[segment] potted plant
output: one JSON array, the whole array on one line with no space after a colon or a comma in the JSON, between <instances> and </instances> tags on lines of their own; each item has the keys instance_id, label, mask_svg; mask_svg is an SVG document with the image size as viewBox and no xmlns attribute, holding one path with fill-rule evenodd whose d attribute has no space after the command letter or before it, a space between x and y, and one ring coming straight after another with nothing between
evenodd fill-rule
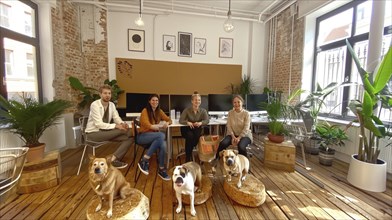
<instances>
[{"instance_id":1,"label":"potted plant","mask_svg":"<svg viewBox=\"0 0 392 220\"><path fill-rule=\"evenodd\" d=\"M363 93L362 100L354 100L350 101L349 106L350 110L355 114L356 118L355 122L359 123L359 143L357 155L352 155L347 178L348 182L359 188L371 191L381 192L386 190L386 162L379 159L378 158L380 152L378 144L378 139L392 135L385 128L385 126L375 111L378 108L383 96L382 93L391 79L392 73L392 47L390 46L381 63L373 74L364 70L361 66L359 60L349 42L346 40L347 46L354 61L363 84ZM386 103L390 108L392 105L392 98Z\"/></svg>"},{"instance_id":2,"label":"potted plant","mask_svg":"<svg viewBox=\"0 0 392 220\"><path fill-rule=\"evenodd\" d=\"M268 123L269 132L267 135L268 139L273 142L278 143L282 143L284 140L284 135L287 133L285 128L284 127L285 121L286 123L285 110L285 105L277 99L271 99L266 105L266 109L268 117L269 122Z\"/></svg>"},{"instance_id":3,"label":"potted plant","mask_svg":"<svg viewBox=\"0 0 392 220\"><path fill-rule=\"evenodd\" d=\"M344 146L345 144L344 140L348 140L348 136L346 134L344 130L340 129L338 125L332 125L325 121L326 122L319 123L316 128L316 132L320 139L320 140L319 163L323 165L330 166L332 165L335 153L335 149L331 147L338 146Z\"/></svg>"},{"instance_id":4,"label":"potted plant","mask_svg":"<svg viewBox=\"0 0 392 220\"><path fill-rule=\"evenodd\" d=\"M43 158L44 154L45 145L39 142L39 140L45 130L55 124L67 108L71 106L70 102L63 100L56 100L46 103L41 103L32 98L24 96L22 97L21 101L13 100L8 100L0 95L0 124L5 125L10 129L10 131L20 136L26 147L30 147L26 158L28 162L39 160Z\"/></svg>"},{"instance_id":5,"label":"potted plant","mask_svg":"<svg viewBox=\"0 0 392 220\"><path fill-rule=\"evenodd\" d=\"M87 87L82 84L78 78L70 76L68 80L69 80L70 86L74 89L80 91L79 96L81 96L82 100L78 103L78 107L81 112L82 115L88 115L89 113L89 108L91 103L96 100L100 98L99 93L100 92L96 89L91 87ZM118 85L116 80L110 80L106 79L103 84L109 84L112 88L112 94L111 101L117 104L118 98L120 94L124 93L124 89L123 91Z\"/></svg>"},{"instance_id":6,"label":"potted plant","mask_svg":"<svg viewBox=\"0 0 392 220\"><path fill-rule=\"evenodd\" d=\"M254 91L255 86L255 82L250 76L244 75L243 75L241 83L237 86L231 83L230 85L225 88L230 91L231 94L241 94L243 98L244 97L248 94L252 94Z\"/></svg>"}]
</instances>

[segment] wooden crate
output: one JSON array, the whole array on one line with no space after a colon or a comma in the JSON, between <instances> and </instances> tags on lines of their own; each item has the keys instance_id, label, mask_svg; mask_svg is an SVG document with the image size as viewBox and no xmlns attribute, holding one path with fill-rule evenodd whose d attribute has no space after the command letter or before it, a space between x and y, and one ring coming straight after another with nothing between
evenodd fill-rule
<instances>
[{"instance_id":1,"label":"wooden crate","mask_svg":"<svg viewBox=\"0 0 392 220\"><path fill-rule=\"evenodd\" d=\"M31 193L40 191L45 190L58 185L61 181L61 163L60 154L56 151L50 152L45 155L44 159L40 161L30 162L26 162L19 181L18 193Z\"/></svg>"},{"instance_id":2,"label":"wooden crate","mask_svg":"<svg viewBox=\"0 0 392 220\"><path fill-rule=\"evenodd\" d=\"M264 150L264 163L266 167L268 167L286 171L290 172L294 172L295 160L296 151L295 146L291 143L293 142L273 143L268 140L265 141Z\"/></svg>"}]
</instances>

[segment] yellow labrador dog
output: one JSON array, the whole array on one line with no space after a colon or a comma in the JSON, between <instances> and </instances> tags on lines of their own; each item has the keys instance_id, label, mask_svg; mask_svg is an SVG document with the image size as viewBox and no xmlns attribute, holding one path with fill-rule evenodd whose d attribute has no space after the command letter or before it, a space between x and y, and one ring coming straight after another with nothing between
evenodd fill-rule
<instances>
[{"instance_id":1,"label":"yellow labrador dog","mask_svg":"<svg viewBox=\"0 0 392 220\"><path fill-rule=\"evenodd\" d=\"M130 183L125 180L125 178L119 170L111 165L111 160L112 156L110 155L106 158L97 158L94 156L90 156L89 182L91 186L100 199L100 202L96 208L97 213L102 207L102 200L108 200L109 204L109 208L106 217L111 218L112 214L113 204L113 200L119 196L124 200L127 196L131 194L131 190Z\"/></svg>"},{"instance_id":2,"label":"yellow labrador dog","mask_svg":"<svg viewBox=\"0 0 392 220\"><path fill-rule=\"evenodd\" d=\"M231 180L231 176L234 175L239 174L238 182L237 183L237 187L240 188L242 187L242 181L244 181L249 171L249 168L250 164L248 158L240 154L239 155L237 150L233 150L227 149L220 152L220 157L223 158L224 168L226 172L227 181L230 182Z\"/></svg>"}]
</instances>

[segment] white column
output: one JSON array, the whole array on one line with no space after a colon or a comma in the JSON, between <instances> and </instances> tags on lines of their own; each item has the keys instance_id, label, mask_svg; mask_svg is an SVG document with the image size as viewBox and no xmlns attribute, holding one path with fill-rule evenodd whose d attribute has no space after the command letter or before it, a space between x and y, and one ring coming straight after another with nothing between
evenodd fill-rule
<instances>
[{"instance_id":1,"label":"white column","mask_svg":"<svg viewBox=\"0 0 392 220\"><path fill-rule=\"evenodd\" d=\"M369 73L370 72L374 71L377 66L378 65L381 54L382 44L382 39L384 26L385 8L385 1L373 1L371 21L370 22L369 39L367 59L366 69Z\"/></svg>"}]
</instances>

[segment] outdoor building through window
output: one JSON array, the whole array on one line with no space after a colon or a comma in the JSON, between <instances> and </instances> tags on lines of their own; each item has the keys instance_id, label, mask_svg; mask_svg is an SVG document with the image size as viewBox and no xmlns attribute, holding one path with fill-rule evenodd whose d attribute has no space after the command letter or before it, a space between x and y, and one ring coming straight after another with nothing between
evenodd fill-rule
<instances>
[{"instance_id":1,"label":"outdoor building through window","mask_svg":"<svg viewBox=\"0 0 392 220\"><path fill-rule=\"evenodd\" d=\"M333 82L341 83L346 82L354 82L359 84L359 85L340 88L327 97L322 112L328 116L353 116L353 113L347 109L350 100L357 99L362 99L362 83L355 64L348 57L349 53L346 46L346 38L351 43L359 58L362 66L366 67L367 59L369 34L372 9L372 1L353 1L316 19L316 39L314 67L314 88L318 84L323 88ZM382 43L382 48L380 61L391 45L392 31L391 1L386 1L384 24L384 29ZM391 111L383 108L380 119L387 121L392 121ZM388 85L392 88L392 79Z\"/></svg>"},{"instance_id":2,"label":"outdoor building through window","mask_svg":"<svg viewBox=\"0 0 392 220\"><path fill-rule=\"evenodd\" d=\"M38 14L37 5L28 0L1 0L0 5L0 30L1 34L0 39L0 53L2 53L1 59L0 76L0 83L1 87L0 94L9 99L17 99L22 95L29 95L37 100L41 100L42 94L40 87L40 82L39 45L39 40L37 35L38 31Z\"/></svg>"}]
</instances>

